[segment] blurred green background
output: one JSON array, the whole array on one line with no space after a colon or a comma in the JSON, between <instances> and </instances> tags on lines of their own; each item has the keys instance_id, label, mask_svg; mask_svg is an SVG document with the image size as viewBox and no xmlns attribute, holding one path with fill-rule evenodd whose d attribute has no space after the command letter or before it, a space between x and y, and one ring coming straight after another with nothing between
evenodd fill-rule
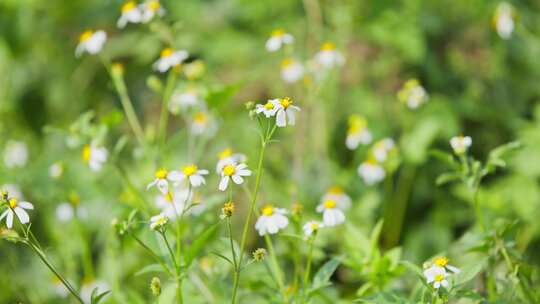
<instances>
[{"instance_id":1,"label":"blurred green background","mask_svg":"<svg viewBox=\"0 0 540 304\"><path fill-rule=\"evenodd\" d=\"M299 200L311 218L321 196L329 185L340 184L353 199L353 208L347 214L347 225L322 234L316 264L324 261L322 252L337 254L356 251L357 238L365 238L383 213L384 202L395 199L408 201L398 244L381 242L383 246L402 245L402 258L419 264L437 252L452 251L451 246L475 222L471 199L464 186L435 187L434 180L446 168L427 153L434 147L449 151L448 139L461 133L473 137L472 155L483 160L489 150L508 141L519 140L524 147L512 156L507 169L487 178L480 191L480 201L490 221L501 218L520 221L515 247L533 264L540 265L540 184L540 85L540 1L510 1L516 12L516 28L510 39L500 39L491 22L499 2L474 0L404 1L250 1L246 0L162 1L170 29L159 23L116 29L121 1L79 1L1 0L0 11L0 149L13 139L27 142L30 160L24 168L0 167L0 184L17 184L37 209L31 213L32 227L57 265L79 284L85 280L104 280L114 290L109 303L148 303L150 274L133 275L152 260L132 242L118 238L109 224L114 217L125 217L136 200L112 166L94 175L81 163L79 150L68 149L64 141L70 125L85 111L94 110L97 122L108 127L107 145L111 148L121 135L131 133L106 70L96 56L74 57L79 34L87 28L107 30L109 38L103 54L125 65L125 77L133 103L149 137L154 135L161 101L147 84L150 76L165 80L150 68L171 33L174 44L188 50L193 58L204 60L208 71L201 82L212 94L207 103L219 122L218 133L197 156L200 166L213 170L218 152L228 146L247 154L250 167L255 167L258 137L243 105L247 101L262 101L275 96L291 96L304 111L300 112L298 126L279 131L279 142L269 148L261 199L286 207ZM365 115L376 138L391 137L398 141L402 164L390 179L398 183L404 174L411 183L400 193L390 196L383 186L366 187L355 171L365 150L350 152L344 146L347 116L354 113ZM0 245L0 303L57 303L63 300L54 292L54 279L31 253L21 245L2 241ZM314 93L307 84L288 85L281 81L277 67L284 55L266 52L263 46L271 31L279 26L295 36L294 49L286 51L300 59L309 59L324 41L333 41L348 60L345 66L332 72ZM141 193L158 165L178 166L185 161L183 121L172 117L167 155L160 160L124 151L118 160ZM418 78L431 97L428 103L417 111L411 111L398 102L395 94L408 78ZM219 259L209 255L200 261L195 272L215 290L228 289L230 277ZM352 268L341 267L333 278L336 286L330 293L350 300L367 278ZM217 177L212 176L202 192L213 204L192 224L195 232L217 221L220 203L226 198L217 195ZM55 216L56 206L77 195L89 214L84 219L61 223ZM49 165L62 160L66 170L60 181L49 178ZM238 205L240 216L235 219L235 228L239 233L247 201L239 189ZM208 251L225 246L218 235L209 245ZM407 289L407 285L395 277L392 287ZM262 245L253 232L250 249ZM209 299L193 295L193 301L203 303ZM459 247L454 253L457 265L461 263ZM283 241L277 251L289 254ZM343 233L345 242L335 238L336 233ZM143 194L151 201L154 193ZM263 287L253 283L253 291ZM127 148L136 147L133 139Z\"/></svg>"}]
</instances>

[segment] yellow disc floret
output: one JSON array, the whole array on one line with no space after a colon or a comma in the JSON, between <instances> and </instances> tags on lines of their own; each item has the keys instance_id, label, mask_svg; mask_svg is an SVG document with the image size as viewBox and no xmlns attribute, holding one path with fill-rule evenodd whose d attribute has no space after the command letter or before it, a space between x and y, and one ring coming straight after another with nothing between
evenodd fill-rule
<instances>
[{"instance_id":1,"label":"yellow disc floret","mask_svg":"<svg viewBox=\"0 0 540 304\"><path fill-rule=\"evenodd\" d=\"M194 116L194 121L197 123L205 123L207 120L207 115L203 112L197 112Z\"/></svg>"},{"instance_id":2,"label":"yellow disc floret","mask_svg":"<svg viewBox=\"0 0 540 304\"><path fill-rule=\"evenodd\" d=\"M182 170L185 176L190 176L194 174L198 171L198 167L196 165L192 164L190 165L184 166Z\"/></svg>"},{"instance_id":3,"label":"yellow disc floret","mask_svg":"<svg viewBox=\"0 0 540 304\"><path fill-rule=\"evenodd\" d=\"M442 274L439 274L435 275L434 279L436 282L440 282L444 280L445 276Z\"/></svg>"},{"instance_id":4,"label":"yellow disc floret","mask_svg":"<svg viewBox=\"0 0 540 304\"><path fill-rule=\"evenodd\" d=\"M325 200L323 204L324 208L328 209L332 209L336 207L336 201L331 199L327 199L329 200Z\"/></svg>"},{"instance_id":5,"label":"yellow disc floret","mask_svg":"<svg viewBox=\"0 0 540 304\"><path fill-rule=\"evenodd\" d=\"M162 50L160 56L161 58L168 57L172 55L174 51L172 48L166 48Z\"/></svg>"},{"instance_id":6,"label":"yellow disc floret","mask_svg":"<svg viewBox=\"0 0 540 304\"><path fill-rule=\"evenodd\" d=\"M148 2L147 3L148 8L152 11L157 11L160 7L160 2L157 0L152 0Z\"/></svg>"},{"instance_id":7,"label":"yellow disc floret","mask_svg":"<svg viewBox=\"0 0 540 304\"><path fill-rule=\"evenodd\" d=\"M321 46L321 50L325 51L329 51L334 50L336 49L335 45L331 42L326 42Z\"/></svg>"},{"instance_id":8,"label":"yellow disc floret","mask_svg":"<svg viewBox=\"0 0 540 304\"><path fill-rule=\"evenodd\" d=\"M79 41L82 42L86 41L92 37L93 35L93 31L91 30L87 30L83 32L79 37Z\"/></svg>"},{"instance_id":9,"label":"yellow disc floret","mask_svg":"<svg viewBox=\"0 0 540 304\"><path fill-rule=\"evenodd\" d=\"M449 261L448 258L444 257L437 257L434 261L435 264L440 267L443 267L447 265Z\"/></svg>"},{"instance_id":10,"label":"yellow disc floret","mask_svg":"<svg viewBox=\"0 0 540 304\"><path fill-rule=\"evenodd\" d=\"M338 186L334 186L330 188L329 188L327 192L331 194L342 194L344 192L342 188Z\"/></svg>"},{"instance_id":11,"label":"yellow disc floret","mask_svg":"<svg viewBox=\"0 0 540 304\"><path fill-rule=\"evenodd\" d=\"M265 216L269 216L273 215L274 211L274 209L272 205L269 204L264 207L263 206L262 213Z\"/></svg>"},{"instance_id":12,"label":"yellow disc floret","mask_svg":"<svg viewBox=\"0 0 540 304\"><path fill-rule=\"evenodd\" d=\"M285 33L286 32L282 29L276 29L272 31L271 36L274 37L280 37L284 35Z\"/></svg>"},{"instance_id":13,"label":"yellow disc floret","mask_svg":"<svg viewBox=\"0 0 540 304\"><path fill-rule=\"evenodd\" d=\"M230 176L234 175L236 171L236 167L232 164L228 164L224 166L222 171L225 176Z\"/></svg>"},{"instance_id":14,"label":"yellow disc floret","mask_svg":"<svg viewBox=\"0 0 540 304\"><path fill-rule=\"evenodd\" d=\"M284 109L286 109L294 102L288 97L284 97L286 98L281 98L280 100L280 104L282 105Z\"/></svg>"},{"instance_id":15,"label":"yellow disc floret","mask_svg":"<svg viewBox=\"0 0 540 304\"><path fill-rule=\"evenodd\" d=\"M137 5L136 5L135 1L128 1L124 3L121 8L121 12L124 13L128 12L136 8Z\"/></svg>"},{"instance_id":16,"label":"yellow disc floret","mask_svg":"<svg viewBox=\"0 0 540 304\"><path fill-rule=\"evenodd\" d=\"M18 200L15 198L10 198L9 201L9 205L11 209L12 207L12 209L16 207L18 203Z\"/></svg>"},{"instance_id":17,"label":"yellow disc floret","mask_svg":"<svg viewBox=\"0 0 540 304\"><path fill-rule=\"evenodd\" d=\"M168 174L167 170L163 169L160 169L155 172L155 177L159 179L164 179L166 178Z\"/></svg>"},{"instance_id":18,"label":"yellow disc floret","mask_svg":"<svg viewBox=\"0 0 540 304\"><path fill-rule=\"evenodd\" d=\"M294 63L294 60L290 58L286 58L281 61L281 66L285 68L286 67Z\"/></svg>"},{"instance_id":19,"label":"yellow disc floret","mask_svg":"<svg viewBox=\"0 0 540 304\"><path fill-rule=\"evenodd\" d=\"M268 101L264 106L264 108L268 110L272 110L274 108L274 104L272 102Z\"/></svg>"},{"instance_id":20,"label":"yellow disc floret","mask_svg":"<svg viewBox=\"0 0 540 304\"><path fill-rule=\"evenodd\" d=\"M89 145L85 145L83 148L82 153L82 158L84 162L88 162L90 160L91 154L91 147Z\"/></svg>"},{"instance_id":21,"label":"yellow disc floret","mask_svg":"<svg viewBox=\"0 0 540 304\"><path fill-rule=\"evenodd\" d=\"M221 160L225 159L229 157L231 157L233 152L231 148L226 148L218 154L218 158Z\"/></svg>"}]
</instances>

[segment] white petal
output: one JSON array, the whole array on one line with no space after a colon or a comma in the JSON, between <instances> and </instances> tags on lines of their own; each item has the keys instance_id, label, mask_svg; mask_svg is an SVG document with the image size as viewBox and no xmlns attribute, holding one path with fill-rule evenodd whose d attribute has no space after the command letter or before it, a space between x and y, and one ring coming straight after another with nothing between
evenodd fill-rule
<instances>
[{"instance_id":1,"label":"white petal","mask_svg":"<svg viewBox=\"0 0 540 304\"><path fill-rule=\"evenodd\" d=\"M25 201L21 201L23 202L19 202L18 205L19 206L24 209L26 209L33 210L34 208L33 204L30 204L32 203Z\"/></svg>"},{"instance_id":2,"label":"white petal","mask_svg":"<svg viewBox=\"0 0 540 304\"><path fill-rule=\"evenodd\" d=\"M235 181L233 182L237 184L241 184L243 183L243 179L240 175L236 174L234 174L233 176L232 174L232 180Z\"/></svg>"},{"instance_id":3,"label":"white petal","mask_svg":"<svg viewBox=\"0 0 540 304\"><path fill-rule=\"evenodd\" d=\"M253 171L249 170L245 169L247 170L241 170L237 171L237 175L244 176L251 176L252 172Z\"/></svg>"},{"instance_id":4,"label":"white petal","mask_svg":"<svg viewBox=\"0 0 540 304\"><path fill-rule=\"evenodd\" d=\"M289 125L295 125L295 114L293 109L292 108L288 108L286 111L287 116Z\"/></svg>"},{"instance_id":5,"label":"white petal","mask_svg":"<svg viewBox=\"0 0 540 304\"><path fill-rule=\"evenodd\" d=\"M163 179L159 179L157 183L157 187L161 193L166 194L168 193L168 184L167 180Z\"/></svg>"},{"instance_id":6,"label":"white petal","mask_svg":"<svg viewBox=\"0 0 540 304\"><path fill-rule=\"evenodd\" d=\"M284 110L280 109L277 113L276 122L277 126L280 127L285 127L286 125L286 115Z\"/></svg>"},{"instance_id":7,"label":"white petal","mask_svg":"<svg viewBox=\"0 0 540 304\"><path fill-rule=\"evenodd\" d=\"M14 208L14 210L21 223L24 224L28 223L30 221L28 213L22 208L21 208L17 206L17 207Z\"/></svg>"},{"instance_id":8,"label":"white petal","mask_svg":"<svg viewBox=\"0 0 540 304\"><path fill-rule=\"evenodd\" d=\"M198 170L197 173L197 174L201 175L205 175L209 174L209 171L205 169L200 169L202 170Z\"/></svg>"},{"instance_id":9,"label":"white petal","mask_svg":"<svg viewBox=\"0 0 540 304\"><path fill-rule=\"evenodd\" d=\"M191 183L194 187L198 187L203 184L205 183L205 179L202 176L195 174L189 177Z\"/></svg>"},{"instance_id":10,"label":"white petal","mask_svg":"<svg viewBox=\"0 0 540 304\"><path fill-rule=\"evenodd\" d=\"M219 190L224 191L227 189L228 184L229 180L229 177L227 176L223 176L221 179L221 180L219 184Z\"/></svg>"},{"instance_id":11,"label":"white petal","mask_svg":"<svg viewBox=\"0 0 540 304\"><path fill-rule=\"evenodd\" d=\"M8 212L6 222L7 228L10 229L13 227L13 220L14 214L12 210L8 210Z\"/></svg>"}]
</instances>

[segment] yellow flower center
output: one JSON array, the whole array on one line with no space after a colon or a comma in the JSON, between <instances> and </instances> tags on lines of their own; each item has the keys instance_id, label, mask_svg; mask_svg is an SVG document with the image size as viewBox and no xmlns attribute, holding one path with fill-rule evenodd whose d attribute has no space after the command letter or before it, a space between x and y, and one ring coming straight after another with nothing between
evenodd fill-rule
<instances>
[{"instance_id":1,"label":"yellow flower center","mask_svg":"<svg viewBox=\"0 0 540 304\"><path fill-rule=\"evenodd\" d=\"M283 108L287 109L293 102L289 97L285 97L285 98L280 99L280 103L283 107Z\"/></svg>"},{"instance_id":2,"label":"yellow flower center","mask_svg":"<svg viewBox=\"0 0 540 304\"><path fill-rule=\"evenodd\" d=\"M262 210L262 214L265 216L269 216L273 215L274 211L273 209L274 209L272 205L266 205Z\"/></svg>"},{"instance_id":3,"label":"yellow flower center","mask_svg":"<svg viewBox=\"0 0 540 304\"><path fill-rule=\"evenodd\" d=\"M331 194L341 194L343 193L343 189L341 187L337 186L332 186L334 187L329 188L327 192Z\"/></svg>"},{"instance_id":4,"label":"yellow flower center","mask_svg":"<svg viewBox=\"0 0 540 304\"><path fill-rule=\"evenodd\" d=\"M164 179L166 178L168 174L167 170L163 169L160 169L155 172L155 177L159 179Z\"/></svg>"},{"instance_id":5,"label":"yellow flower center","mask_svg":"<svg viewBox=\"0 0 540 304\"><path fill-rule=\"evenodd\" d=\"M290 58L286 58L281 61L281 66L285 68L286 67L294 63L294 60Z\"/></svg>"},{"instance_id":6,"label":"yellow flower center","mask_svg":"<svg viewBox=\"0 0 540 304\"><path fill-rule=\"evenodd\" d=\"M173 194L170 192L168 192L165 196L165 198L167 201L172 203L173 201Z\"/></svg>"},{"instance_id":7,"label":"yellow flower center","mask_svg":"<svg viewBox=\"0 0 540 304\"><path fill-rule=\"evenodd\" d=\"M265 109L270 110L274 108L274 104L272 102L268 101L264 106Z\"/></svg>"},{"instance_id":8,"label":"yellow flower center","mask_svg":"<svg viewBox=\"0 0 540 304\"><path fill-rule=\"evenodd\" d=\"M314 222L310 224L311 229L313 230L317 230L319 228L319 224L316 222Z\"/></svg>"},{"instance_id":9,"label":"yellow flower center","mask_svg":"<svg viewBox=\"0 0 540 304\"><path fill-rule=\"evenodd\" d=\"M83 32L79 37L79 41L82 42L86 41L92 37L93 35L93 31L91 30L87 30Z\"/></svg>"},{"instance_id":10,"label":"yellow flower center","mask_svg":"<svg viewBox=\"0 0 540 304\"><path fill-rule=\"evenodd\" d=\"M272 31L271 36L274 37L280 37L284 35L285 33L286 32L282 29L276 29Z\"/></svg>"},{"instance_id":11,"label":"yellow flower center","mask_svg":"<svg viewBox=\"0 0 540 304\"><path fill-rule=\"evenodd\" d=\"M233 152L231 148L227 148L225 149L218 154L219 159L222 160L231 156Z\"/></svg>"},{"instance_id":12,"label":"yellow flower center","mask_svg":"<svg viewBox=\"0 0 540 304\"><path fill-rule=\"evenodd\" d=\"M174 51L172 48L166 48L162 50L160 56L161 58L168 57L172 55Z\"/></svg>"},{"instance_id":13,"label":"yellow flower center","mask_svg":"<svg viewBox=\"0 0 540 304\"><path fill-rule=\"evenodd\" d=\"M332 42L326 42L321 46L321 50L326 51L336 50L335 49L336 47L335 46Z\"/></svg>"},{"instance_id":14,"label":"yellow flower center","mask_svg":"<svg viewBox=\"0 0 540 304\"><path fill-rule=\"evenodd\" d=\"M336 207L336 201L335 201L331 199L324 201L323 205L324 207L324 208L328 209L332 209Z\"/></svg>"},{"instance_id":15,"label":"yellow flower center","mask_svg":"<svg viewBox=\"0 0 540 304\"><path fill-rule=\"evenodd\" d=\"M447 259L449 258L443 257L439 257L435 259L434 263L438 266L443 267L447 265L449 260Z\"/></svg>"},{"instance_id":16,"label":"yellow flower center","mask_svg":"<svg viewBox=\"0 0 540 304\"><path fill-rule=\"evenodd\" d=\"M226 176L232 176L236 171L236 167L234 165L230 164L223 166L223 174Z\"/></svg>"},{"instance_id":17,"label":"yellow flower center","mask_svg":"<svg viewBox=\"0 0 540 304\"><path fill-rule=\"evenodd\" d=\"M377 163L376 159L371 156L363 163L370 165L376 165Z\"/></svg>"},{"instance_id":18,"label":"yellow flower center","mask_svg":"<svg viewBox=\"0 0 540 304\"><path fill-rule=\"evenodd\" d=\"M166 217L161 217L159 218L155 221L156 226L157 225L158 226L162 226L166 224L168 220Z\"/></svg>"},{"instance_id":19,"label":"yellow flower center","mask_svg":"<svg viewBox=\"0 0 540 304\"><path fill-rule=\"evenodd\" d=\"M16 207L18 203L18 200L15 198L10 198L9 201L9 205L11 209L12 207L12 209Z\"/></svg>"},{"instance_id":20,"label":"yellow flower center","mask_svg":"<svg viewBox=\"0 0 540 304\"><path fill-rule=\"evenodd\" d=\"M133 1L126 1L121 8L121 12L124 13L128 12L136 8L136 3Z\"/></svg>"},{"instance_id":21,"label":"yellow flower center","mask_svg":"<svg viewBox=\"0 0 540 304\"><path fill-rule=\"evenodd\" d=\"M152 0L147 3L148 7L151 11L157 11L160 7L160 2L156 0Z\"/></svg>"},{"instance_id":22,"label":"yellow flower center","mask_svg":"<svg viewBox=\"0 0 540 304\"><path fill-rule=\"evenodd\" d=\"M190 176L196 173L198 169L198 167L196 165L192 164L184 167L183 166L182 172L183 170L184 175L189 176Z\"/></svg>"},{"instance_id":23,"label":"yellow flower center","mask_svg":"<svg viewBox=\"0 0 540 304\"><path fill-rule=\"evenodd\" d=\"M72 205L76 206L80 204L80 198L78 194L74 192L73 192L69 194L68 200Z\"/></svg>"},{"instance_id":24,"label":"yellow flower center","mask_svg":"<svg viewBox=\"0 0 540 304\"><path fill-rule=\"evenodd\" d=\"M436 275L435 275L434 279L436 282L440 282L444 280L444 278L445 278L443 274L438 274Z\"/></svg>"},{"instance_id":25,"label":"yellow flower center","mask_svg":"<svg viewBox=\"0 0 540 304\"><path fill-rule=\"evenodd\" d=\"M85 145L83 148L82 153L82 158L84 162L88 162L90 160L91 154L91 147L89 145Z\"/></svg>"},{"instance_id":26,"label":"yellow flower center","mask_svg":"<svg viewBox=\"0 0 540 304\"><path fill-rule=\"evenodd\" d=\"M194 121L197 123L205 123L207 120L207 115L203 112L199 112L194 115Z\"/></svg>"},{"instance_id":27,"label":"yellow flower center","mask_svg":"<svg viewBox=\"0 0 540 304\"><path fill-rule=\"evenodd\" d=\"M349 118L348 124L349 124L348 134L353 134L358 133L367 127L367 120L364 118L358 115L351 115Z\"/></svg>"}]
</instances>

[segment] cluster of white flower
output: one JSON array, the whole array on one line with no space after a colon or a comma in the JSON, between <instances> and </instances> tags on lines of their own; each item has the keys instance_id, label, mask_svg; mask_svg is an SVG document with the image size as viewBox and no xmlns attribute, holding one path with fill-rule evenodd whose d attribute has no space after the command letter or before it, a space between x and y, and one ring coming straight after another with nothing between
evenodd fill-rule
<instances>
[{"instance_id":1,"label":"cluster of white flower","mask_svg":"<svg viewBox=\"0 0 540 304\"><path fill-rule=\"evenodd\" d=\"M296 119L296 112L300 111L300 108L294 105L292 100L288 97L284 97L286 98L272 99L268 100L265 104L257 104L255 109L255 113L260 114L260 113L264 114L266 118L270 118L276 116L276 125L279 127L285 127L288 125L292 126L295 125Z\"/></svg>"},{"instance_id":2,"label":"cluster of white flower","mask_svg":"<svg viewBox=\"0 0 540 304\"><path fill-rule=\"evenodd\" d=\"M108 152L106 148L97 144L93 142L84 146L82 152L82 158L84 162L88 164L88 165L91 170L96 172L101 170L104 164L108 158Z\"/></svg>"},{"instance_id":3,"label":"cluster of white flower","mask_svg":"<svg viewBox=\"0 0 540 304\"><path fill-rule=\"evenodd\" d=\"M445 257L437 257L431 262L426 263L424 267L424 274L427 283L432 285L436 289L443 287L447 289L449 288L449 283L447 279L451 274L456 274L461 271L457 268L448 264L449 260Z\"/></svg>"},{"instance_id":4,"label":"cluster of white flower","mask_svg":"<svg viewBox=\"0 0 540 304\"><path fill-rule=\"evenodd\" d=\"M367 185L372 185L377 183L383 180L386 176L386 172L384 166L384 164L388 159L389 154L393 151L395 151L395 146L394 141L390 138L385 138L378 141L371 147L368 158L358 167L358 173L359 175Z\"/></svg>"},{"instance_id":5,"label":"cluster of white flower","mask_svg":"<svg viewBox=\"0 0 540 304\"><path fill-rule=\"evenodd\" d=\"M424 87L420 83L417 79L410 79L405 82L403 86L397 94L398 100L407 105L407 107L414 110L418 108L422 105L428 102L429 97Z\"/></svg>"},{"instance_id":6,"label":"cluster of white flower","mask_svg":"<svg viewBox=\"0 0 540 304\"><path fill-rule=\"evenodd\" d=\"M320 51L316 53L313 59L304 64L299 60L289 57L282 60L281 67L281 78L288 83L294 83L302 79L306 73L307 70L314 73L317 79L321 78L319 77L320 71L343 65L345 60L343 55L338 51L333 43L329 42L325 42L321 47ZM294 41L294 37L282 29L275 29L266 42L266 51L273 52L277 51L286 45L292 45ZM305 66L311 67L306 70Z\"/></svg>"},{"instance_id":7,"label":"cluster of white flower","mask_svg":"<svg viewBox=\"0 0 540 304\"><path fill-rule=\"evenodd\" d=\"M1 205L5 206L6 208L0 216L0 221L6 219L6 225L8 229L12 229L14 225L14 221L15 215L20 223L24 225L30 222L30 218L26 210L33 210L34 208L33 204L27 201L24 201L22 195L18 189L18 187L14 185L5 185L1 193ZM10 193L9 190L14 190Z\"/></svg>"},{"instance_id":8,"label":"cluster of white flower","mask_svg":"<svg viewBox=\"0 0 540 304\"><path fill-rule=\"evenodd\" d=\"M461 135L459 136L455 136L450 139L450 144L455 154L460 155L465 153L472 144L472 138L468 136L465 136Z\"/></svg>"},{"instance_id":9,"label":"cluster of white flower","mask_svg":"<svg viewBox=\"0 0 540 304\"><path fill-rule=\"evenodd\" d=\"M128 1L123 4L121 8L121 15L117 22L117 26L121 28L125 27L128 23L146 23L152 20L156 15L162 17L165 13L165 11L158 0L149 0L139 4L134 1Z\"/></svg>"},{"instance_id":10,"label":"cluster of white flower","mask_svg":"<svg viewBox=\"0 0 540 304\"><path fill-rule=\"evenodd\" d=\"M353 114L349 116L348 123L348 127L346 139L346 144L347 148L351 150L355 150L360 144L366 145L372 142L372 135L367 126L368 125L367 120L363 117L357 114Z\"/></svg>"}]
</instances>

